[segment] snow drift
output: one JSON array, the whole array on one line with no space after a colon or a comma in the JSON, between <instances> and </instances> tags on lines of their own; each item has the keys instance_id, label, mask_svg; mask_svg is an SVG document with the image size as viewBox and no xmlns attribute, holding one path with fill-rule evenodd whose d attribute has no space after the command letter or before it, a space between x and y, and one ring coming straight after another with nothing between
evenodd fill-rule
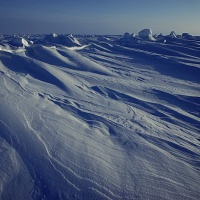
<instances>
[{"instance_id":1,"label":"snow drift","mask_svg":"<svg viewBox=\"0 0 200 200\"><path fill-rule=\"evenodd\" d=\"M200 65L199 52L200 37L190 37L172 38L164 43L134 37L122 41L121 36L107 36L103 39L98 36L81 36L73 37L53 34L49 36L40 35L23 37L26 41L32 40L34 44L14 46L10 44L10 37L2 36L0 50L0 154L0 199L42 199L46 200L65 199L89 200L98 199L182 199L200 199L200 82ZM149 30L140 33L140 37L146 36L150 39L153 33Z\"/></svg>"}]
</instances>

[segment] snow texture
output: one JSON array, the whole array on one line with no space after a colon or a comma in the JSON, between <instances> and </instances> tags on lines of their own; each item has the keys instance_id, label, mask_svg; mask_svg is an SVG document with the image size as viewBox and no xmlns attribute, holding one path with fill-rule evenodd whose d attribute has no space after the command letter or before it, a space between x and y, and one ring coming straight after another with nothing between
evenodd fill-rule
<instances>
[{"instance_id":1,"label":"snow texture","mask_svg":"<svg viewBox=\"0 0 200 200\"><path fill-rule=\"evenodd\" d=\"M41 200L65 200L69 199L86 200L132 200L136 199L191 200L200 199L200 50L200 37L187 35L171 38L160 35L165 43L156 40L152 41L152 33L151 29L146 29L133 39L129 40L124 40L123 36L104 36L40 35L24 35L16 37L3 34L0 38L0 174L0 200L12 199Z\"/></svg>"}]
</instances>

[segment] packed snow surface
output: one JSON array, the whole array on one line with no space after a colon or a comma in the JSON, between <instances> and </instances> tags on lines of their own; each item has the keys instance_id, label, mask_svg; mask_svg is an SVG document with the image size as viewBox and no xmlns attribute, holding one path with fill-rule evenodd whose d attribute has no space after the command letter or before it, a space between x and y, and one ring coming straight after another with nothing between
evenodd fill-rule
<instances>
[{"instance_id":1,"label":"packed snow surface","mask_svg":"<svg viewBox=\"0 0 200 200\"><path fill-rule=\"evenodd\" d=\"M15 37L3 34L0 39L0 175L0 200L27 200L65 200L69 199L96 200L104 199L123 200L145 199L152 200L158 199L173 200L191 200L200 199L200 37L166 37L166 42L148 41L135 37L130 40L123 40L123 36L79 36L50 34L52 35L34 35ZM142 33L151 38L153 34L149 29Z\"/></svg>"}]
</instances>

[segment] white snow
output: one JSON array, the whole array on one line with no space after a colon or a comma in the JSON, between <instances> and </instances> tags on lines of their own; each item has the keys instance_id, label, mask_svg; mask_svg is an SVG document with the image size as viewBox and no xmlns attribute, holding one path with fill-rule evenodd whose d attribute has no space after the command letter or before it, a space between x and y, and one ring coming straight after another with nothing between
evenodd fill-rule
<instances>
[{"instance_id":1,"label":"white snow","mask_svg":"<svg viewBox=\"0 0 200 200\"><path fill-rule=\"evenodd\" d=\"M74 199L90 200L99 199L127 200L134 199L178 199L185 200L200 199L200 71L200 37L184 37L171 40L162 35L158 36L152 41L152 29L144 29L136 38L124 41L121 36L77 36L52 34L47 36L42 35L22 37L26 41L34 41L28 45L23 41L15 46L9 42L17 37L1 36L0 41L0 174L0 199L28 199L59 200ZM166 43L159 43L158 37L164 39Z\"/></svg>"},{"instance_id":2,"label":"white snow","mask_svg":"<svg viewBox=\"0 0 200 200\"><path fill-rule=\"evenodd\" d=\"M18 37L16 36L15 38L14 36L10 42L10 44L14 46L21 47L29 46L28 42L23 38L22 37Z\"/></svg>"},{"instance_id":3,"label":"white snow","mask_svg":"<svg viewBox=\"0 0 200 200\"><path fill-rule=\"evenodd\" d=\"M154 41L155 39L152 35L152 30L150 29L144 29L142 30L138 33L138 34L140 38L145 39L151 40Z\"/></svg>"},{"instance_id":4,"label":"white snow","mask_svg":"<svg viewBox=\"0 0 200 200\"><path fill-rule=\"evenodd\" d=\"M127 39L131 39L136 37L136 34L134 33L131 34L127 32L124 33L124 38Z\"/></svg>"},{"instance_id":5,"label":"white snow","mask_svg":"<svg viewBox=\"0 0 200 200\"><path fill-rule=\"evenodd\" d=\"M134 38L135 36L136 38L136 34L134 33L132 33L131 36L132 37Z\"/></svg>"},{"instance_id":6,"label":"white snow","mask_svg":"<svg viewBox=\"0 0 200 200\"><path fill-rule=\"evenodd\" d=\"M81 44L79 42L74 36L70 34L71 35L58 35L54 33L49 35L46 35L45 39L45 42L54 43L55 43L71 47L74 46L81 46Z\"/></svg>"},{"instance_id":7,"label":"white snow","mask_svg":"<svg viewBox=\"0 0 200 200\"><path fill-rule=\"evenodd\" d=\"M165 36L162 35L162 33L158 35L159 36L153 37L157 40L155 41L166 43L166 39Z\"/></svg>"}]
</instances>

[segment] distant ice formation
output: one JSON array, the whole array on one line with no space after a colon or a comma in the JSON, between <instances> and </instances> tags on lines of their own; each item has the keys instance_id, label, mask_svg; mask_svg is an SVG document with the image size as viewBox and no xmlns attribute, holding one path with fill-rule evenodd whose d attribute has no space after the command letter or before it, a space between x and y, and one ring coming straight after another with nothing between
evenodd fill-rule
<instances>
[{"instance_id":1,"label":"distant ice formation","mask_svg":"<svg viewBox=\"0 0 200 200\"><path fill-rule=\"evenodd\" d=\"M182 36L184 38L191 38L193 36L188 33L183 33Z\"/></svg>"},{"instance_id":2,"label":"distant ice formation","mask_svg":"<svg viewBox=\"0 0 200 200\"><path fill-rule=\"evenodd\" d=\"M164 36L162 33L158 35L156 34L153 35L152 29L146 29L148 28L141 30L137 35L134 33L130 34L129 32L125 32L123 36L124 37L120 39L120 42L129 46L136 43L140 43L145 41L149 41L163 43L171 43L177 40L182 38L183 39L191 39L192 37L193 36L188 33L183 33L182 35L178 35L173 31L168 35Z\"/></svg>"},{"instance_id":3,"label":"distant ice formation","mask_svg":"<svg viewBox=\"0 0 200 200\"><path fill-rule=\"evenodd\" d=\"M69 35L58 35L54 33L53 33L49 35L46 35L45 40L47 42L55 43L68 46L70 47L75 46L81 46L81 45L77 39L72 35L71 34Z\"/></svg>"},{"instance_id":4,"label":"distant ice formation","mask_svg":"<svg viewBox=\"0 0 200 200\"><path fill-rule=\"evenodd\" d=\"M10 42L10 44L14 46L21 47L29 46L28 42L23 38L21 37L15 36L17 37L13 37Z\"/></svg>"},{"instance_id":5,"label":"distant ice formation","mask_svg":"<svg viewBox=\"0 0 200 200\"><path fill-rule=\"evenodd\" d=\"M171 37L173 38L177 38L177 36L175 32L173 30L170 34Z\"/></svg>"},{"instance_id":6,"label":"distant ice formation","mask_svg":"<svg viewBox=\"0 0 200 200\"><path fill-rule=\"evenodd\" d=\"M127 39L131 39L136 37L136 34L134 33L131 34L127 32L124 33L124 38Z\"/></svg>"},{"instance_id":7,"label":"distant ice formation","mask_svg":"<svg viewBox=\"0 0 200 200\"><path fill-rule=\"evenodd\" d=\"M156 39L156 41L166 43L166 37L164 36L163 35L162 33L156 36L153 37Z\"/></svg>"},{"instance_id":8,"label":"distant ice formation","mask_svg":"<svg viewBox=\"0 0 200 200\"><path fill-rule=\"evenodd\" d=\"M124 32L124 38L130 38L131 37L130 33L126 32L125 34Z\"/></svg>"},{"instance_id":9,"label":"distant ice formation","mask_svg":"<svg viewBox=\"0 0 200 200\"><path fill-rule=\"evenodd\" d=\"M139 32L139 37L143 39L147 39L150 40L155 41L155 39L152 35L152 30L150 29L143 29L143 30Z\"/></svg>"}]
</instances>

